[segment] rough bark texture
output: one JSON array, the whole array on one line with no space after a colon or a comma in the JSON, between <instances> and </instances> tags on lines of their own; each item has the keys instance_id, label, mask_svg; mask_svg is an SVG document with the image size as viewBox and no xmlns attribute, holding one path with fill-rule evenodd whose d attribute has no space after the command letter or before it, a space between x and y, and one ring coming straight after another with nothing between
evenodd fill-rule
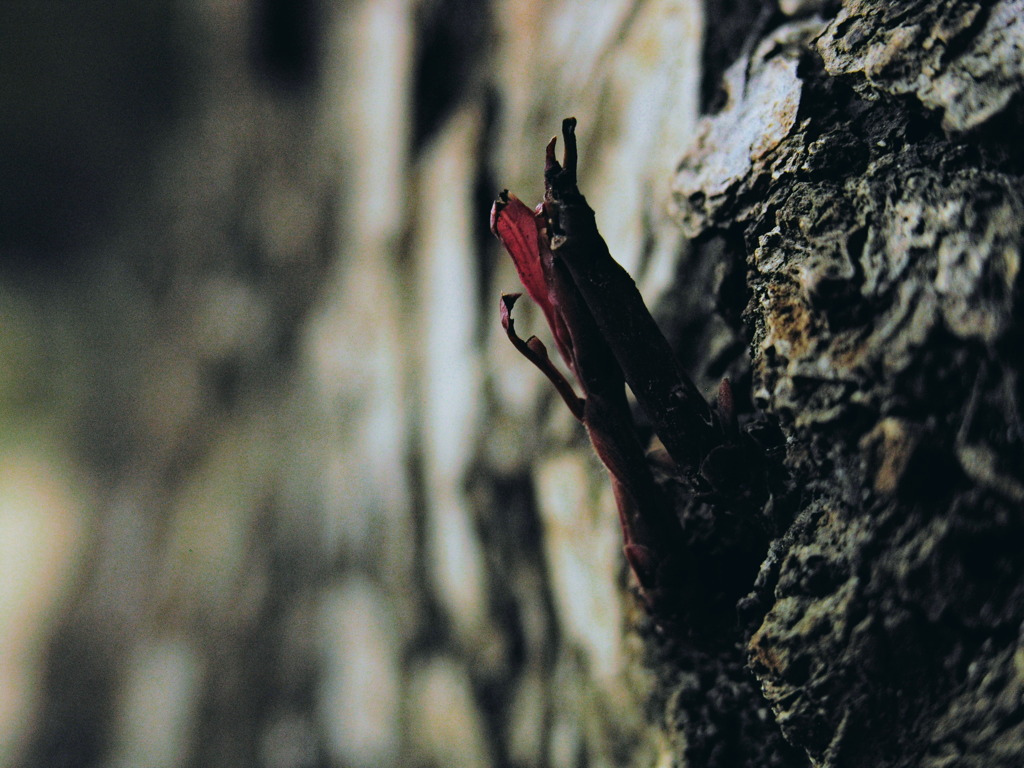
<instances>
[{"instance_id":1,"label":"rough bark texture","mask_svg":"<svg viewBox=\"0 0 1024 768\"><path fill-rule=\"evenodd\" d=\"M695 237L723 230L744 243L754 404L779 418L787 439L787 464L797 491L794 526L772 546L753 593L741 604L750 629L748 659L788 741L803 748L815 765L1013 765L1021 760L1018 656L1022 615L1021 522L1020 320L1021 156L1016 141L1021 74L1019 9L1012 3L920 3L897 5L849 2L828 22L784 23L727 77L730 99L721 112L706 121L697 148L683 160L676 187L686 228Z\"/></svg>"},{"instance_id":2,"label":"rough bark texture","mask_svg":"<svg viewBox=\"0 0 1024 768\"><path fill-rule=\"evenodd\" d=\"M1024 758L1024 445L1020 265L1024 224L1024 6L1018 2L784 2L379 0L206 2L109 5L109 16L13 2L1 10L3 93L22 107L5 120L0 188L0 658L0 763L39 766L466 766L1019 766ZM497 298L517 281L487 229L487 209L502 186L539 201L545 144L567 114L579 118L580 182L611 252L634 276L684 366L708 400L729 375L742 427L768 459L757 509L728 498L729 463L704 468L720 485L710 497L660 474L684 527L681 622L660 630L645 616L626 568L610 485L579 428L539 374L517 356L501 330ZM523 311L516 328L541 334L542 318Z\"/></svg>"}]
</instances>

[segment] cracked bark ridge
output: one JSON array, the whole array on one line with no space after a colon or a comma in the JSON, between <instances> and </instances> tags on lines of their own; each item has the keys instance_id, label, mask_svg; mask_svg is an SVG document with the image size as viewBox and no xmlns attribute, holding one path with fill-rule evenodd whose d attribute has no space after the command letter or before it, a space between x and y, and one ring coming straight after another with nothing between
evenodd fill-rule
<instances>
[{"instance_id":1,"label":"cracked bark ridge","mask_svg":"<svg viewBox=\"0 0 1024 768\"><path fill-rule=\"evenodd\" d=\"M749 216L748 208L755 203L769 178L789 171L790 153L785 150L788 138L808 126L797 124L803 88L797 71L809 42L821 29L821 22L803 21L785 25L775 30L757 46L750 57L737 60L725 73L723 85L726 101L721 110L701 122L692 148L681 161L675 180L675 190L681 224L690 237L696 237L717 222Z\"/></svg>"},{"instance_id":2,"label":"cracked bark ridge","mask_svg":"<svg viewBox=\"0 0 1024 768\"><path fill-rule=\"evenodd\" d=\"M847 0L838 15L827 25L815 43L829 75L846 77L864 98L876 98L878 94L915 96L927 109L940 110L944 129L962 132L977 127L1001 111L1024 89L1024 3L1019 0L999 0L995 2L971 2L963 0L924 0L895 4L878 0Z\"/></svg>"},{"instance_id":3,"label":"cracked bark ridge","mask_svg":"<svg viewBox=\"0 0 1024 768\"><path fill-rule=\"evenodd\" d=\"M1021 276L1024 212L1019 119L1006 107L1020 90L1015 4L911 3L883 12L883 4L849 1L834 21L786 24L729 72L736 85L724 110L706 120L694 149L681 162L676 185L681 220L695 236L723 230L745 241L755 403L779 419L789 441L785 461L803 495L793 527L772 545L753 591L740 605L748 633L748 660L784 734L818 766L1017 766L1024 755L1024 666L1024 564L1018 554L1024 542L1024 453ZM999 112L1013 131L962 131L994 120ZM746 135L739 150L728 139Z\"/></svg>"}]
</instances>

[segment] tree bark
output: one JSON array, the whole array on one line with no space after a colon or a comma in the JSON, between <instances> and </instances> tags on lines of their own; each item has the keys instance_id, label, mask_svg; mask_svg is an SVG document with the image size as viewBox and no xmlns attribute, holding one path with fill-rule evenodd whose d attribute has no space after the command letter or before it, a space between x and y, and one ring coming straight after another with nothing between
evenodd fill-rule
<instances>
[{"instance_id":1,"label":"tree bark","mask_svg":"<svg viewBox=\"0 0 1024 768\"><path fill-rule=\"evenodd\" d=\"M884 4L849 2L824 22L784 23L769 33L746 62L726 74L728 102L705 123L697 148L685 158L676 180L683 220L692 236L720 235L742 246L754 405L777 417L786 435L786 463L794 483L793 524L771 547L752 593L740 603L748 625L747 659L785 736L817 765L1012 765L1024 746L1013 713L1021 682L1013 662L1021 641L1020 503L1024 497L1021 459L1019 306L1021 225L1020 154L1015 144L1021 74L1019 9L1012 4L915 3L895 10Z\"/></svg>"}]
</instances>

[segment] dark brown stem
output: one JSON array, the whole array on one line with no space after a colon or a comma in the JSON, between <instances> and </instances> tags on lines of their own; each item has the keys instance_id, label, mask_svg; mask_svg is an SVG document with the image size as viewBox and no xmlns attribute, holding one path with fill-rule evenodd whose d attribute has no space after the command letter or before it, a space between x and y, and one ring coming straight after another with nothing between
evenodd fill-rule
<instances>
[{"instance_id":1,"label":"dark brown stem","mask_svg":"<svg viewBox=\"0 0 1024 768\"><path fill-rule=\"evenodd\" d=\"M554 278L560 300L560 307L570 331L577 375L586 394L583 420L596 453L611 474L627 553L643 588L645 600L656 614L668 609L674 593L670 569L665 564L675 562L680 547L679 522L656 484L635 430L625 392L625 380L613 354L564 264L557 261L554 266ZM634 555L638 552L646 553L643 563Z\"/></svg>"},{"instance_id":2,"label":"dark brown stem","mask_svg":"<svg viewBox=\"0 0 1024 768\"><path fill-rule=\"evenodd\" d=\"M721 442L721 433L716 427L711 408L678 363L674 353L647 309L633 279L611 256L597 228L594 213L576 186L576 162L575 118L563 121L564 167L554 160L553 147L549 147L545 177L546 184L545 209L549 218L551 250L567 267L577 288L620 367L627 382L669 453L681 467L694 472L709 451Z\"/></svg>"},{"instance_id":3,"label":"dark brown stem","mask_svg":"<svg viewBox=\"0 0 1024 768\"><path fill-rule=\"evenodd\" d=\"M501 313L502 325L509 339L518 351L539 369L551 382L576 419L582 421L584 416L584 400L576 395L571 385L552 362L543 343L533 335L524 342L514 330L514 321L511 316L512 308L521 294L514 294L503 294L501 298Z\"/></svg>"}]
</instances>

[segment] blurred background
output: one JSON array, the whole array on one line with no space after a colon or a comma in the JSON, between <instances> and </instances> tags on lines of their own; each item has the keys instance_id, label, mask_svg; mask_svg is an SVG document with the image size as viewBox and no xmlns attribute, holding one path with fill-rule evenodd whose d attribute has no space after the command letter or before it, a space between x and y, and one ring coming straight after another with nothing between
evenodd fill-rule
<instances>
[{"instance_id":1,"label":"blurred background","mask_svg":"<svg viewBox=\"0 0 1024 768\"><path fill-rule=\"evenodd\" d=\"M669 217L669 182L717 73L701 74L703 11L697 0L522 0L171 0L80 2L9 0L0 5L0 547L0 766L172 766L557 766L652 764L661 747L643 715L645 674L624 628L631 612L610 492L575 423L549 396L546 383L501 339L497 297L517 282L487 227L490 203L503 186L532 204L540 197L544 146L568 114L580 119L581 182L610 246L652 302L674 291L674 312L711 316L699 272L681 292L674 279L688 253ZM542 324L523 306L523 328L543 335Z\"/></svg>"}]
</instances>

